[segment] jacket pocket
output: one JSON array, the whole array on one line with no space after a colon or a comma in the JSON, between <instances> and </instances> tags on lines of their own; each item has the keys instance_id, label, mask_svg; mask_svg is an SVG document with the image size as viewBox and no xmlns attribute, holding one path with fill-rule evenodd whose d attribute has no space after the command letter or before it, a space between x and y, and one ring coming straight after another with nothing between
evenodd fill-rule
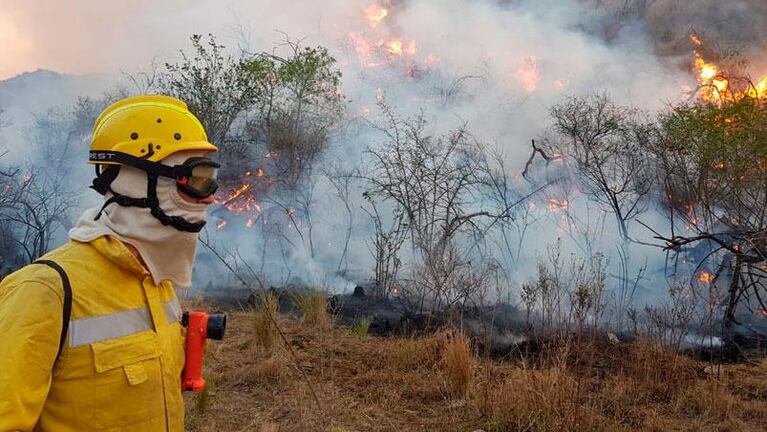
<instances>
[{"instance_id":1,"label":"jacket pocket","mask_svg":"<svg viewBox=\"0 0 767 432\"><path fill-rule=\"evenodd\" d=\"M91 344L94 368L92 379L91 410L95 424L102 428L109 428L137 424L161 417L165 412L162 373L160 361L161 351L156 334L151 331Z\"/></svg>"}]
</instances>

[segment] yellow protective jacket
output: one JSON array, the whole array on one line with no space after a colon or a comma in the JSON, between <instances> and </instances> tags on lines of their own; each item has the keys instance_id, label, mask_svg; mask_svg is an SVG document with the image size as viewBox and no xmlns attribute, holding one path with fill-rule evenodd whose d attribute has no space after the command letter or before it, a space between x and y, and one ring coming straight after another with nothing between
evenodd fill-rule
<instances>
[{"instance_id":1,"label":"yellow protective jacket","mask_svg":"<svg viewBox=\"0 0 767 432\"><path fill-rule=\"evenodd\" d=\"M10 275L0 283L0 432L22 430L63 431L182 431L184 412L180 378L184 362L184 341L180 322L181 309L170 281L155 286L149 273L118 239L102 237L88 243L72 241L42 257L60 265L67 272L72 288L72 307L68 334L59 359L55 361L62 329L63 288L60 276L54 269L43 265L30 265Z\"/></svg>"}]
</instances>

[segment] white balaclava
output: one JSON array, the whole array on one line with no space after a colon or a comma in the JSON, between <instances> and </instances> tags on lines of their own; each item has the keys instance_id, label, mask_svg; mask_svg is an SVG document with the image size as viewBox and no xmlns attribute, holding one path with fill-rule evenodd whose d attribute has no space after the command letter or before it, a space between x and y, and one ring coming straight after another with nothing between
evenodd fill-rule
<instances>
[{"instance_id":1,"label":"white balaclava","mask_svg":"<svg viewBox=\"0 0 767 432\"><path fill-rule=\"evenodd\" d=\"M172 226L163 224L152 215L150 208L128 207L113 203L105 207L100 217L95 219L102 207L98 206L85 211L74 228L69 231L69 237L75 241L89 242L99 237L107 235L112 236L136 248L151 274L155 284L167 279L179 287L189 287L196 253L198 233L180 231ZM160 208L169 216L179 216L192 223L204 222L207 205L187 201L180 196L175 180L159 176L156 190ZM121 166L119 173L111 184L111 188L115 193L136 198L145 198L147 194L147 186L148 178L146 172L127 166ZM177 153L164 158L161 163L172 166L183 163L190 155ZM113 194L108 191L104 198L109 199Z\"/></svg>"}]
</instances>

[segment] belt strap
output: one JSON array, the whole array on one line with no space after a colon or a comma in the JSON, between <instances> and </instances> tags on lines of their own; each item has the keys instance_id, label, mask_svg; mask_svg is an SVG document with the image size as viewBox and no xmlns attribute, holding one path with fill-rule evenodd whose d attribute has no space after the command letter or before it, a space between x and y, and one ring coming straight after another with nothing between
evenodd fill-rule
<instances>
[{"instance_id":1,"label":"belt strap","mask_svg":"<svg viewBox=\"0 0 767 432\"><path fill-rule=\"evenodd\" d=\"M37 260L31 264L38 264L45 265L57 271L62 279L64 295L63 310L63 319L58 351L56 357L56 361L59 358L67 335L71 313L72 301L72 293L69 279L63 268L54 261L46 260Z\"/></svg>"}]
</instances>

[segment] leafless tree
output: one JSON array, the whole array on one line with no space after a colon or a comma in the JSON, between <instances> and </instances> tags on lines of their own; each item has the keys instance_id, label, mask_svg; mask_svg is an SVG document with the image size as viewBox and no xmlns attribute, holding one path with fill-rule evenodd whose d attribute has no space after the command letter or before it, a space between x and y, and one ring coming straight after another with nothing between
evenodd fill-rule
<instances>
[{"instance_id":1,"label":"leafless tree","mask_svg":"<svg viewBox=\"0 0 767 432\"><path fill-rule=\"evenodd\" d=\"M382 146L368 149L371 165L362 176L369 185L367 197L391 203L402 214L411 246L421 265L414 269L410 294L423 299L420 304L430 307L432 312L460 303L470 295L469 289L474 285L470 280L485 272L481 265L472 264L465 246L477 243L470 241L474 236L482 236L495 221L510 218L512 210L521 200L510 202L507 195L501 195L496 203L485 198L496 191L500 181L485 146L475 140L464 127L460 127L443 136L434 136L427 132L428 124L423 115L404 120L397 117L385 103L380 103L385 123L378 127L387 140Z\"/></svg>"},{"instance_id":2,"label":"leafless tree","mask_svg":"<svg viewBox=\"0 0 767 432\"><path fill-rule=\"evenodd\" d=\"M630 241L628 224L647 208L646 197L652 189L652 176L646 150L654 136L653 124L640 122L637 111L614 105L606 95L596 95L589 97L573 97L551 109L553 129L558 136L554 146L572 168L583 193L613 214L621 237Z\"/></svg>"},{"instance_id":3,"label":"leafless tree","mask_svg":"<svg viewBox=\"0 0 767 432\"><path fill-rule=\"evenodd\" d=\"M693 322L699 301L696 291L688 284L677 281L669 286L669 303L662 305L649 305L645 307L646 321L644 331L649 340L653 340L671 347L678 351L682 348L689 329Z\"/></svg>"},{"instance_id":4,"label":"leafless tree","mask_svg":"<svg viewBox=\"0 0 767 432\"><path fill-rule=\"evenodd\" d=\"M440 101L440 106L445 107L458 101L470 98L471 92L467 89L473 80L482 80L483 77L478 75L462 75L462 76L446 78L438 77L436 82L432 86L432 92L438 96Z\"/></svg>"},{"instance_id":5,"label":"leafless tree","mask_svg":"<svg viewBox=\"0 0 767 432\"><path fill-rule=\"evenodd\" d=\"M70 107L49 109L45 112L34 115L33 126L30 131L29 135L36 151L31 154L29 162L59 176L72 172L73 167L82 166L80 156L85 149L94 123L100 112L110 104L126 95L119 90L115 92L108 92L98 97L80 97Z\"/></svg>"},{"instance_id":6,"label":"leafless tree","mask_svg":"<svg viewBox=\"0 0 767 432\"><path fill-rule=\"evenodd\" d=\"M132 87L135 93L140 95L150 93L158 87L158 81L160 76L159 69L159 65L156 57L150 61L149 68L145 70L140 70L136 72L121 72L124 78Z\"/></svg>"},{"instance_id":7,"label":"leafless tree","mask_svg":"<svg viewBox=\"0 0 767 432\"><path fill-rule=\"evenodd\" d=\"M489 193L485 197L495 208L509 208L509 218L497 218L490 228L492 235L481 236L488 239L496 245L500 269L506 276L507 283L512 279L511 274L518 270L523 247L529 228L539 221L541 216L533 201L525 201L533 194L544 191L547 187L551 186L557 181L549 181L540 186L535 183L530 183L531 190L522 191L520 187L512 187L514 181L512 173L506 162L506 157L500 151L488 151L493 165L492 175L488 176ZM521 205L511 205L517 202Z\"/></svg>"},{"instance_id":8,"label":"leafless tree","mask_svg":"<svg viewBox=\"0 0 767 432\"><path fill-rule=\"evenodd\" d=\"M353 182L360 176L355 170L344 170L338 165L332 165L323 170L325 175L332 186L336 196L343 204L346 214L347 221L343 247L338 263L337 272L347 271L348 267L348 249L355 220L355 213L352 202L352 192L354 188Z\"/></svg>"},{"instance_id":9,"label":"leafless tree","mask_svg":"<svg viewBox=\"0 0 767 432\"><path fill-rule=\"evenodd\" d=\"M370 195L364 195L370 205L370 209L363 207L363 211L369 215L374 225L375 232L370 251L374 259L374 277L375 281L373 296L379 298L386 298L392 295L403 295L402 286L398 287L398 274L401 266L400 253L401 248L407 238L408 233L404 214L395 208L392 214L391 220L387 228L375 202ZM411 299L405 296L406 301Z\"/></svg>"},{"instance_id":10,"label":"leafless tree","mask_svg":"<svg viewBox=\"0 0 767 432\"><path fill-rule=\"evenodd\" d=\"M316 182L308 181L302 188L283 190L278 193L273 192L263 200L267 208L267 214L274 215L273 219L278 220L286 218L293 230L299 237L301 242L310 253L310 257L314 258L315 254L314 235L314 227L312 219L312 206L314 202L314 195L316 187ZM284 231L279 231L284 235Z\"/></svg>"},{"instance_id":11,"label":"leafless tree","mask_svg":"<svg viewBox=\"0 0 767 432\"><path fill-rule=\"evenodd\" d=\"M12 229L12 225L7 221L0 219L0 279L4 278L9 272L23 264L22 256L22 252L14 240L14 233ZM15 188L14 186L20 170L16 167L10 166L2 166L0 169L0 212L4 212L13 207L19 198L21 191ZM0 155L0 159L7 154L7 151L3 151ZM0 128L5 127L0 123Z\"/></svg>"},{"instance_id":12,"label":"leafless tree","mask_svg":"<svg viewBox=\"0 0 767 432\"><path fill-rule=\"evenodd\" d=\"M31 262L48 251L53 235L58 228L67 226L69 213L74 206L74 195L66 189L66 184L57 178L52 178L44 173L36 173L24 175L18 175L3 186L15 195L12 203L6 207L0 210L0 222L7 224L12 232L12 239L23 249L27 262Z\"/></svg>"},{"instance_id":13,"label":"leafless tree","mask_svg":"<svg viewBox=\"0 0 767 432\"><path fill-rule=\"evenodd\" d=\"M525 304L529 331L534 331L533 312L537 312L540 324L540 330L545 334L564 330L569 332L574 323L579 339L587 325L595 328L601 325L606 306L607 280L607 259L601 252L589 257L563 256L561 238L547 247L546 254L538 260L536 278L522 284L522 299Z\"/></svg>"}]
</instances>

